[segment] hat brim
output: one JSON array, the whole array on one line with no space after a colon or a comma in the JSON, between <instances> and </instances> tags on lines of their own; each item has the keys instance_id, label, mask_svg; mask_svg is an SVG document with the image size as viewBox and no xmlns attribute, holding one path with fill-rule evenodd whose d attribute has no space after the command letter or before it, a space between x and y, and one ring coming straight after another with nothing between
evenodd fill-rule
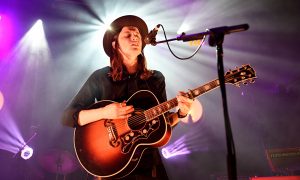
<instances>
[{"instance_id":1,"label":"hat brim","mask_svg":"<svg viewBox=\"0 0 300 180\"><path fill-rule=\"evenodd\" d=\"M115 35L121 31L123 27L128 26L133 26L138 28L140 32L142 39L142 48L144 48L146 44L145 44L144 40L146 36L148 33L148 28L145 22L140 17L132 15L125 15L127 16L122 16L113 21L110 25L111 29L106 31L103 38L103 47L106 54L110 57L112 56L112 42Z\"/></svg>"}]
</instances>

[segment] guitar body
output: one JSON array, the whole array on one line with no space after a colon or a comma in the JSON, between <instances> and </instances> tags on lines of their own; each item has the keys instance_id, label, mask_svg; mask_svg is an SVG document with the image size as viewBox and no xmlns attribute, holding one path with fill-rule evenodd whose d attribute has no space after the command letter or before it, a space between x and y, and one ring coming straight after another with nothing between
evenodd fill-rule
<instances>
[{"instance_id":1,"label":"guitar body","mask_svg":"<svg viewBox=\"0 0 300 180\"><path fill-rule=\"evenodd\" d=\"M143 111L159 104L159 102L152 92L146 90L142 90L137 92L129 98L126 104L134 106L135 111L129 119L105 119L94 122L84 126L77 127L74 132L74 145L77 157L82 166L90 173L96 176L119 178L126 176L134 170L138 164L144 150L149 147L159 147L164 145L169 141L171 134L171 127L168 123L164 114L154 119L147 119ZM92 109L102 107L114 102L114 101L103 100L94 104L89 108Z\"/></svg>"}]
</instances>

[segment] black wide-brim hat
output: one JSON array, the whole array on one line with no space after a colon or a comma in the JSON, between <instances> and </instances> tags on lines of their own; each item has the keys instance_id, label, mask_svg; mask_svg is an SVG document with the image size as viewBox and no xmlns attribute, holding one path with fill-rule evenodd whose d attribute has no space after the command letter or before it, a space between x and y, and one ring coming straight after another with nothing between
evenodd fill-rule
<instances>
[{"instance_id":1,"label":"black wide-brim hat","mask_svg":"<svg viewBox=\"0 0 300 180\"><path fill-rule=\"evenodd\" d=\"M107 30L106 31L103 38L103 47L106 54L110 57L111 57L112 53L112 44L114 36L121 31L123 27L128 26L133 26L138 28L140 32L142 39L142 49L144 48L146 44L145 44L144 40L146 36L148 33L148 28L146 23L140 17L132 15L124 15L126 16L122 16L114 20L110 25L111 28Z\"/></svg>"}]
</instances>

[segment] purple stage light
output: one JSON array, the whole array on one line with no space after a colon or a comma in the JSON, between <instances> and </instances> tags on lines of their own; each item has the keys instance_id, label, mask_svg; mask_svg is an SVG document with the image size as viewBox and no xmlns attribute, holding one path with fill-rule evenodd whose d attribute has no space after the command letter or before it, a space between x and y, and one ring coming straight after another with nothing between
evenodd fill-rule
<instances>
[{"instance_id":1,"label":"purple stage light","mask_svg":"<svg viewBox=\"0 0 300 180\"><path fill-rule=\"evenodd\" d=\"M15 48L13 48L11 52L7 52L10 50L9 42L12 40L9 38L12 33L10 23L8 16L1 15L0 28L0 60L5 59L8 57L17 61L26 59L29 66L30 65L39 65L33 60L45 60L44 51L40 50L46 46L41 46L41 41L45 45L45 35L43 29L41 29L42 25L41 19L37 22L24 36L18 43ZM3 105L4 103L4 98L2 93L0 92L0 141L0 149L8 151L14 154L14 157L23 153L24 157L32 156L29 150L21 152L28 143L32 138L26 142L22 136L21 132L19 128L16 123L20 120L11 114L13 114L8 107ZM48 54L48 47L46 50ZM31 36L27 35L31 33ZM34 133L33 137L36 135ZM49 59L49 56L46 57Z\"/></svg>"},{"instance_id":2,"label":"purple stage light","mask_svg":"<svg viewBox=\"0 0 300 180\"><path fill-rule=\"evenodd\" d=\"M26 145L25 145L23 149L21 151L21 157L26 160L27 160L31 158L33 154L33 149L30 147Z\"/></svg>"},{"instance_id":3,"label":"purple stage light","mask_svg":"<svg viewBox=\"0 0 300 180\"><path fill-rule=\"evenodd\" d=\"M185 145L184 140L184 136L178 139L178 140L171 144L161 150L163 157L166 159L176 156L181 155L189 154L191 153L187 146Z\"/></svg>"},{"instance_id":4,"label":"purple stage light","mask_svg":"<svg viewBox=\"0 0 300 180\"><path fill-rule=\"evenodd\" d=\"M31 158L33 154L33 150L32 148L28 146L28 143L37 135L36 131L27 142L23 143L23 146L20 148L19 149L17 153L15 153L14 157L21 151L20 155L23 159L27 160Z\"/></svg>"},{"instance_id":5,"label":"purple stage light","mask_svg":"<svg viewBox=\"0 0 300 180\"><path fill-rule=\"evenodd\" d=\"M19 149L22 148L25 143L25 142L15 122L15 121L9 112L6 108L3 108L0 112L1 117L0 124L1 131L0 132L0 149L6 150L14 154L18 153Z\"/></svg>"}]
</instances>

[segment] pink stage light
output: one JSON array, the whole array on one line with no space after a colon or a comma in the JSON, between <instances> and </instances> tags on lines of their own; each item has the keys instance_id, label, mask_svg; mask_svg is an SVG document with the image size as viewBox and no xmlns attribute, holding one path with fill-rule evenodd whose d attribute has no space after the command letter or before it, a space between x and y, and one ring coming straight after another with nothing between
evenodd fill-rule
<instances>
[{"instance_id":1,"label":"pink stage light","mask_svg":"<svg viewBox=\"0 0 300 180\"><path fill-rule=\"evenodd\" d=\"M7 55L12 45L12 38L14 31L13 33L13 28L11 20L8 16L4 14L0 14L0 59L1 59Z\"/></svg>"},{"instance_id":2,"label":"pink stage light","mask_svg":"<svg viewBox=\"0 0 300 180\"><path fill-rule=\"evenodd\" d=\"M3 107L4 105L4 97L2 92L0 90L0 112Z\"/></svg>"}]
</instances>

